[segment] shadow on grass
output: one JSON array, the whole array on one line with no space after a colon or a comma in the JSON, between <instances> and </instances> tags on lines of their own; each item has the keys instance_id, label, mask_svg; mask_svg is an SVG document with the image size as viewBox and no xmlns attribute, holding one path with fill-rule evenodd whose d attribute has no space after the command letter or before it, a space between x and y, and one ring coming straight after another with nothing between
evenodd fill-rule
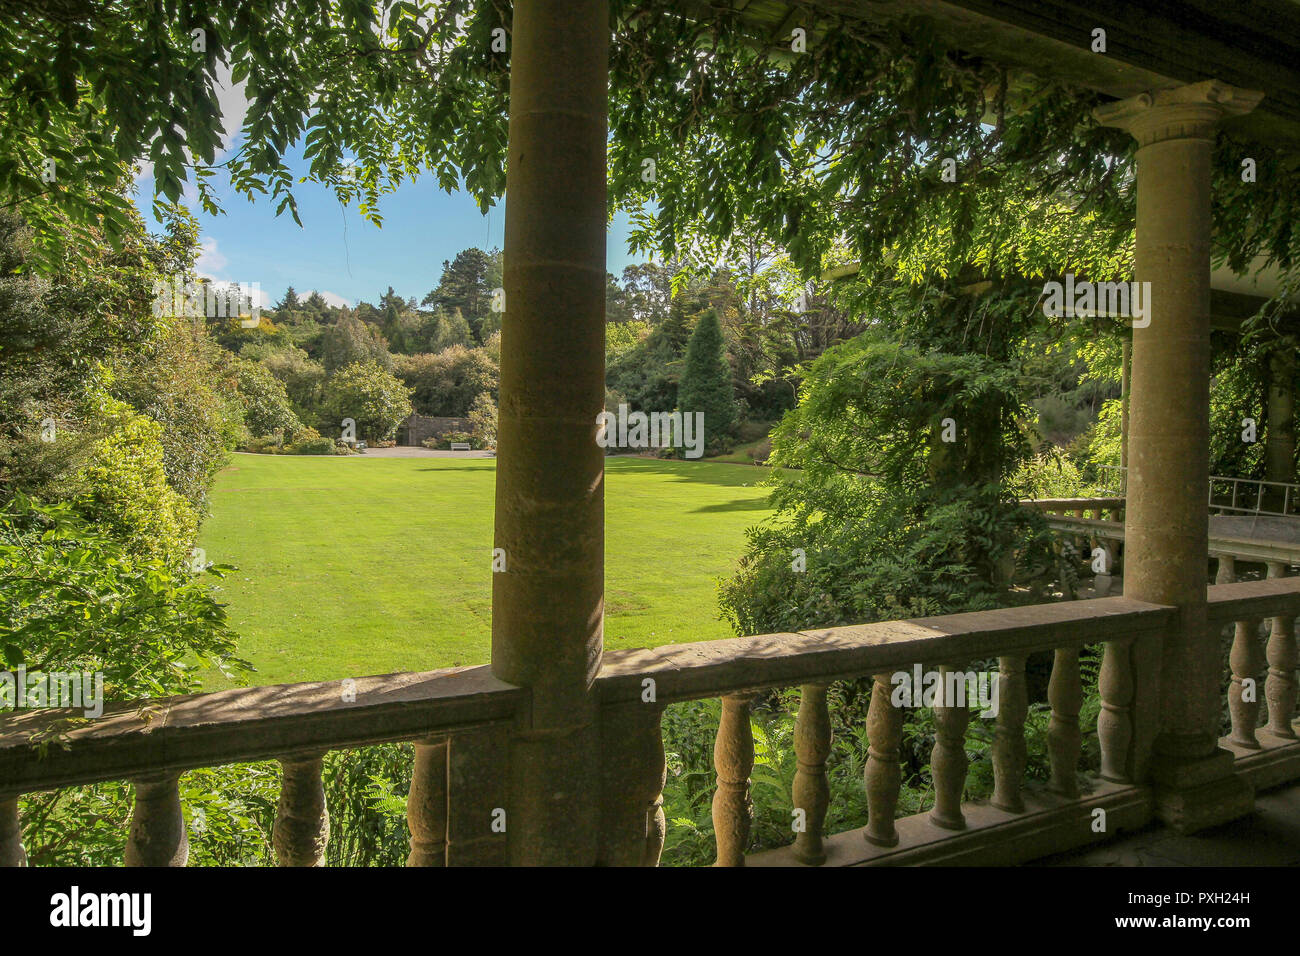
<instances>
[{"instance_id":1,"label":"shadow on grass","mask_svg":"<svg viewBox=\"0 0 1300 956\"><path fill-rule=\"evenodd\" d=\"M693 509L693 513L749 511L767 511L772 508L766 497L749 499L738 499L730 502L713 504Z\"/></svg>"},{"instance_id":2,"label":"shadow on grass","mask_svg":"<svg viewBox=\"0 0 1300 956\"><path fill-rule=\"evenodd\" d=\"M759 487L769 474L767 467L719 462L610 456L606 460L606 475L635 474L661 475L680 482L709 484L722 487ZM462 464L465 459L445 459L446 464L427 463L414 470L421 472L489 472L497 470L495 464ZM737 503L733 506L715 506L699 509L703 511L760 510L766 508L767 493L750 503Z\"/></svg>"},{"instance_id":3,"label":"shadow on grass","mask_svg":"<svg viewBox=\"0 0 1300 956\"><path fill-rule=\"evenodd\" d=\"M444 466L423 467L414 470L422 472L452 472L461 473L471 471L495 471L495 466L489 467L476 465L474 466L454 466L450 467ZM455 459L447 459L452 462Z\"/></svg>"},{"instance_id":4,"label":"shadow on grass","mask_svg":"<svg viewBox=\"0 0 1300 956\"><path fill-rule=\"evenodd\" d=\"M643 473L665 475L684 482L705 483L726 487L758 486L766 479L770 469L748 465L702 461L624 457L609 457L606 462L606 470L610 473Z\"/></svg>"}]
</instances>

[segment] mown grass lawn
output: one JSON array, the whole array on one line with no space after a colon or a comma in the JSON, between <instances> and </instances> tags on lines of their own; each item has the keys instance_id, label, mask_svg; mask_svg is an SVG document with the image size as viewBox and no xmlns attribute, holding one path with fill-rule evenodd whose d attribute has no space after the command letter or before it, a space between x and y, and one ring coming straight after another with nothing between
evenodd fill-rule
<instances>
[{"instance_id":1,"label":"mown grass lawn","mask_svg":"<svg viewBox=\"0 0 1300 956\"><path fill-rule=\"evenodd\" d=\"M490 656L490 587L495 465L492 459L275 457L239 454L217 478L200 543L210 561L239 567L219 583L243 655L258 667L252 683L279 683L486 663ZM623 648L730 637L717 612L715 580L731 571L743 548L744 530L766 516L765 469L731 464L615 458L606 461L606 647Z\"/></svg>"}]
</instances>

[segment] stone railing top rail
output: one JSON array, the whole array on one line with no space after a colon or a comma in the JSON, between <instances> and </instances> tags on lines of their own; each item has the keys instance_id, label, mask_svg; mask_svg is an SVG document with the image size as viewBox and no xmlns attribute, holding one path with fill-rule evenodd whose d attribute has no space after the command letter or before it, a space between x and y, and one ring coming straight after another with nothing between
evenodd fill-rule
<instances>
[{"instance_id":1,"label":"stone railing top rail","mask_svg":"<svg viewBox=\"0 0 1300 956\"><path fill-rule=\"evenodd\" d=\"M922 664L960 663L1009 654L1025 654L1122 638L1133 638L1160 630L1174 620L1175 609L1121 597L1113 597L779 634L606 653L598 681L604 701L640 700L646 678L654 678L657 701L666 702L701 698L765 687L785 687L872 674ZM1209 586L1209 619L1212 624L1284 614L1300 614L1300 576Z\"/></svg>"},{"instance_id":2,"label":"stone railing top rail","mask_svg":"<svg viewBox=\"0 0 1300 956\"><path fill-rule=\"evenodd\" d=\"M1156 632L1174 619L1174 608L1118 597L1020 607L789 633L765 635L606 653L598 682L605 701L639 700L646 677L654 680L657 701L666 702L716 696L755 688L791 686L910 668L915 664L961 663L1008 654L1023 654Z\"/></svg>"},{"instance_id":3,"label":"stone railing top rail","mask_svg":"<svg viewBox=\"0 0 1300 956\"><path fill-rule=\"evenodd\" d=\"M1300 576L1289 576L1210 586L1208 590L1208 613L1210 624L1218 626L1234 621L1285 615L1300 615Z\"/></svg>"},{"instance_id":4,"label":"stone railing top rail","mask_svg":"<svg viewBox=\"0 0 1300 956\"><path fill-rule=\"evenodd\" d=\"M103 717L69 726L66 719L80 711L47 709L0 714L0 792L20 792L125 778L139 774L265 759L289 754L419 738L464 727L513 718L528 693L496 679L485 666L356 678L352 684L341 680L264 686L108 705ZM60 736L34 751L32 740L56 730Z\"/></svg>"}]
</instances>

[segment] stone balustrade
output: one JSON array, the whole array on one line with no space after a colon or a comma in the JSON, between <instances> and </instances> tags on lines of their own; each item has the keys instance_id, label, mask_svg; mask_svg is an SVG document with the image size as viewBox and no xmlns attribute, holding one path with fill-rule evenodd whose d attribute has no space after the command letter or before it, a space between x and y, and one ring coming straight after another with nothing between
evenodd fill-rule
<instances>
[{"instance_id":1,"label":"stone balustrade","mask_svg":"<svg viewBox=\"0 0 1300 956\"><path fill-rule=\"evenodd\" d=\"M600 706L599 862L614 865L656 865L664 842L663 790L666 768L660 722L665 705L715 696L723 702L715 749L717 785L713 806L718 866L891 862L1017 862L1078 845L1151 820L1151 796L1141 777L1150 741L1151 688L1138 681L1135 654L1175 622L1175 609L1118 597L607 653L594 690ZM0 865L23 865L18 797L24 793L119 779L131 780L137 797L124 854L128 865L184 865L188 854L178 780L187 769L276 758L284 771L273 841L277 863L284 866L320 866L330 831L320 772L326 751L390 741L412 741L417 755L408 801L411 866L507 863L511 737L530 696L481 667L328 682L239 689L110 707L103 718L66 728L60 743L38 756L30 740L55 728L62 712L34 711L7 715L0 724ZM1300 611L1300 579L1281 575L1235 584L1230 559L1208 593L1211 626L1236 625L1228 698L1233 732L1221 742L1256 786L1300 778L1300 742L1294 738L1296 647L1293 622ZM966 801L968 709L939 702L931 767L935 797L930 812L899 818L903 709L891 704L892 675L920 664L944 674L996 658L999 704L992 733L993 794L986 804ZM750 855L754 751L750 708L765 690L801 686L794 741L796 765L791 786L796 820L789 848ZM832 681L872 678L863 777L869 820L860 832L826 835L832 725L827 693ZM1042 651L1052 653L1046 746L1051 778L1043 788L1026 788L1027 658ZM1100 711L1095 728L1081 727L1080 649L1101 644ZM1080 785L1081 739L1094 728L1101 751L1100 777ZM1257 621L1273 620L1266 654L1261 650ZM1088 824L1098 809L1112 821L1101 834ZM1268 704L1268 724L1260 728L1261 698Z\"/></svg>"},{"instance_id":2,"label":"stone balustrade","mask_svg":"<svg viewBox=\"0 0 1300 956\"><path fill-rule=\"evenodd\" d=\"M60 728L63 711L45 710L8 714L0 722L0 865L21 865L24 859L16 800L19 794L119 779L131 780L136 798L124 849L127 866L184 866L189 849L178 784L186 769L276 758L284 771L273 835L276 862L282 866L321 866L330 830L321 776L324 752L392 741L415 741L416 760L407 813L412 835L409 865L506 861L506 834L493 829L492 810L506 807L508 734L527 693L493 678L486 666L335 681L259 687L109 706L101 719ZM53 732L60 738L38 755L29 740Z\"/></svg>"},{"instance_id":3,"label":"stone balustrade","mask_svg":"<svg viewBox=\"0 0 1300 956\"><path fill-rule=\"evenodd\" d=\"M717 866L951 862L1016 863L1079 846L1149 823L1154 814L1150 787L1138 779L1149 758L1153 687L1138 685L1134 653L1176 621L1173 609L1116 597L957 615L607 654L599 682L604 700L629 702L652 679L659 704L713 696L723 701L714 755L717 783L713 807ZM904 710L891 704L892 675L920 662L944 672L990 658L998 659L999 701L991 751L995 787L986 805L963 801L968 766L964 748L969 710L935 707L936 745L931 760L935 804L930 812L896 819L902 786L901 750ZM748 854L753 805L749 790L755 755L750 709L763 688L802 687L795 734L794 808L803 825L786 849ZM864 784L868 807L868 825L856 832L828 835L823 832L830 790L826 766L831 744L831 723L826 707L828 685L837 679L874 677L868 716ZM1278 619L1300 609L1300 588L1292 579L1217 584L1208 590L1210 623L1221 625L1246 616ZM1025 666L1029 654L1046 651L1054 655L1047 696L1051 713L1045 742L1051 778L1039 792L1025 790L1027 696ZM1275 742L1266 752L1272 764L1239 760L1252 780L1270 784L1300 777L1300 747ZM1089 644L1102 647L1098 688L1101 706L1094 728L1080 726L1084 690L1079 651ZM1083 736L1096 732L1101 771L1084 786L1079 769Z\"/></svg>"},{"instance_id":4,"label":"stone balustrade","mask_svg":"<svg viewBox=\"0 0 1300 956\"><path fill-rule=\"evenodd\" d=\"M1208 621L1213 628L1232 628L1227 699L1231 729L1220 745L1234 754L1239 772L1249 772L1252 784L1261 789L1300 777L1300 745L1294 725L1297 714L1296 670L1300 655L1296 634L1296 604L1289 599L1300 579L1290 575L1284 563L1270 563L1266 579L1235 583L1237 563L1231 555L1219 555L1215 586L1209 589ZM1267 632L1260 634L1266 621Z\"/></svg>"},{"instance_id":5,"label":"stone balustrade","mask_svg":"<svg viewBox=\"0 0 1300 956\"><path fill-rule=\"evenodd\" d=\"M715 748L717 783L713 806L717 866L842 863L881 859L895 852L905 863L916 848L908 821L895 820L902 784L900 751L904 711L892 705L893 675L921 663L944 674L962 669L966 662L998 659L999 703L993 740L994 805L1007 816L1024 815L1025 727L1028 706L1024 664L1032 652L1056 652L1049 696L1053 711L1048 743L1063 822L1077 831L1078 767L1081 746L1079 649L1086 644L1104 644L1111 671L1125 670L1129 641L1159 634L1174 621L1173 609L1120 598L1108 598L956 615L608 653L598 683L604 701L630 705L652 680L658 704L708 697L721 697L722 711ZM750 708L762 689L802 687L794 740L796 767L791 789L797 822L788 850L747 856L752 823L750 776L755 761ZM869 676L875 680L867 717L868 750L863 771L869 821L846 853L844 834L828 837L823 831L830 793L827 763L832 741L826 689L833 680ZM960 834L972 828L985 830L983 819L972 824L964 796L968 766L964 745L971 713L965 706L935 706L936 740L931 766L935 794L933 810L920 816L931 841L943 842L934 832ZM1129 788L1122 769L1131 766L1133 681L1113 677L1103 682L1108 706L1102 750L1119 750L1107 759L1117 776L1116 789Z\"/></svg>"}]
</instances>

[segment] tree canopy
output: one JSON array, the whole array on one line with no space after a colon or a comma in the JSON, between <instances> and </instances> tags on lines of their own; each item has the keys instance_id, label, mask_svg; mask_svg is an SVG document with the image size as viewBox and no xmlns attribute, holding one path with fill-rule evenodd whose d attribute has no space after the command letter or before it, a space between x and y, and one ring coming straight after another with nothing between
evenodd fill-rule
<instances>
[{"instance_id":1,"label":"tree canopy","mask_svg":"<svg viewBox=\"0 0 1300 956\"><path fill-rule=\"evenodd\" d=\"M1008 233L998 214L1005 200L1062 197L1069 214L1091 214L1119 249L1130 239L1134 213L1131 138L1091 118L1100 96L1049 80L1011 79L1003 66L945 47L920 18L884 23L819 12L800 53L728 9L704 8L687 16L674 0L612 0L610 183L614 206L632 212L637 246L689 263L713 262L736 235L761 235L784 247L808 276L843 249L876 269L943 229L956 237L941 268L957 269L973 260L971 243ZM0 192L19 205L45 247L70 233L52 227L61 216L86 228L98 218L111 236L125 229L125 168L140 158L153 163L157 191L174 202L186 180L194 181L205 209L218 210L213 178L223 174L240 194L269 196L278 212L297 216L288 154L300 145L313 181L327 184L378 224L381 196L424 171L448 191L464 187L486 208L503 193L512 8L505 0L371 3L354 0L182 0L73 3L65 0L4 5L0 49L10 67L0 81L7 112L0 163ZM1240 142L1223 134L1216 155L1216 252L1241 268L1259 253L1290 269L1296 257L1294 158L1278 144ZM236 153L219 163L224 128L216 94L222 81L242 82L249 102ZM1256 159L1257 181L1241 182L1242 156ZM61 171L51 183L41 179L47 157Z\"/></svg>"}]
</instances>

